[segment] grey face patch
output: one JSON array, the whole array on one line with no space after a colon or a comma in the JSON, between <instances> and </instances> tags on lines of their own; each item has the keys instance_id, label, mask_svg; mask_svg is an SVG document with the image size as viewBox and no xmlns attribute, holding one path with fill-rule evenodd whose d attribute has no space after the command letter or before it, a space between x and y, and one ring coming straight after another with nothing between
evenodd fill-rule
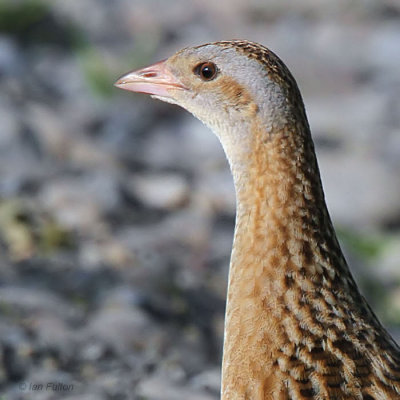
<instances>
[{"instance_id":1,"label":"grey face patch","mask_svg":"<svg viewBox=\"0 0 400 400\"><path fill-rule=\"evenodd\" d=\"M276 120L278 110L281 117L286 104L284 92L278 83L270 79L270 72L264 63L254 57L250 57L231 44L229 47L223 41L221 43L209 44L191 48L187 48L177 53L177 57L183 57L194 60L192 68L199 63L208 62L212 62L217 66L219 73L215 83L220 78L227 77L246 89L264 121ZM210 125L209 117L214 121L219 118L240 119L240 115L235 116L234 110L230 110L223 107L219 103L215 93L211 93L208 98L206 91L199 96L192 96L193 104L186 103L185 108L194 113L193 109L198 108L205 104L209 105L208 110L208 114L215 113L216 116L212 115L204 116L201 118L206 124ZM190 74L191 70L186 73ZM203 85L207 85L206 81Z\"/></svg>"},{"instance_id":2,"label":"grey face patch","mask_svg":"<svg viewBox=\"0 0 400 400\"><path fill-rule=\"evenodd\" d=\"M240 42L221 42L183 49L170 58L169 67L189 90L177 92L173 100L177 104L186 109L212 129L219 138L231 165L239 165L239 160L245 157L244 153L250 151L253 138L253 118L249 117L249 108L254 109L253 116L257 116L258 126L258 136L261 140L267 138L274 132L284 129L293 113L293 106L288 99L288 92L292 90L296 94L298 90L294 80L289 72L282 77L276 56L265 48L261 48L258 52L252 53L240 46ZM220 72L212 81L203 81L193 71L197 64L211 62L215 64ZM232 82L232 90L230 90L229 82ZM265 58L261 58L257 54L261 54ZM259 132L265 130L265 135ZM300 96L293 96L294 100ZM239 97L243 101L236 101Z\"/></svg>"}]
</instances>

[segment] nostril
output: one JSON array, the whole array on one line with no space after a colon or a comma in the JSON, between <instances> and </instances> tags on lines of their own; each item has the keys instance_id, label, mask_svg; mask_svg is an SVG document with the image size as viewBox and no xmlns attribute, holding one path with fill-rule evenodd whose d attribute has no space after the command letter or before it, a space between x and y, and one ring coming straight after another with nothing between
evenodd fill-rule
<instances>
[{"instance_id":1,"label":"nostril","mask_svg":"<svg viewBox=\"0 0 400 400\"><path fill-rule=\"evenodd\" d=\"M153 71L148 71L150 72L146 72L142 74L143 77L148 78L153 78L157 76L157 73Z\"/></svg>"}]
</instances>

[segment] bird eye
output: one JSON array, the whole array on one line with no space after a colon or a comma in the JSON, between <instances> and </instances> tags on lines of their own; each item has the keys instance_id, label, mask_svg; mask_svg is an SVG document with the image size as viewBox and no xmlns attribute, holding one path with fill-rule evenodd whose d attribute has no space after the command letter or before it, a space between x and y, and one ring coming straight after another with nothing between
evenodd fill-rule
<instances>
[{"instance_id":1,"label":"bird eye","mask_svg":"<svg viewBox=\"0 0 400 400\"><path fill-rule=\"evenodd\" d=\"M217 68L215 64L211 62L207 62L199 64L195 67L194 71L201 79L205 81L209 81L215 78L217 74Z\"/></svg>"}]
</instances>

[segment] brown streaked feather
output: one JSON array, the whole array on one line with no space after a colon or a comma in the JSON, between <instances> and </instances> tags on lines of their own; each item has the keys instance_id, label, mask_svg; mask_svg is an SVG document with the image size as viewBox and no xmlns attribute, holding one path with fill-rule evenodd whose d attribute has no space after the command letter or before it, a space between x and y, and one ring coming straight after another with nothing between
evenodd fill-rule
<instances>
[{"instance_id":1,"label":"brown streaked feather","mask_svg":"<svg viewBox=\"0 0 400 400\"><path fill-rule=\"evenodd\" d=\"M253 399L274 399L285 393L286 398L294 400L307 399L400 399L400 350L383 328L359 292L340 249L326 208L312 141L301 97L294 78L276 55L264 47L246 41L218 42L223 47L232 47L265 65L269 76L285 88L293 107L295 125L290 120L287 128L292 134L277 131L269 141L261 138L266 133L258 128L261 124L254 122L253 176L249 176L248 193L239 200L251 205L253 217L252 225L243 227L239 215L235 244L241 254L233 263L241 270L246 269L255 279L245 279L240 271L237 283L235 273L236 266L232 264L231 279L239 305L233 304L235 315L246 297L248 282L254 280L250 293L261 300L253 319L249 317L249 308L245 309L247 322L234 315L228 316L226 341L234 341L233 348L246 350L247 354L231 359L228 346L225 369L226 386L221 399L241 399L239 382L245 380L243 387L258 379L275 387L275 391L265 390ZM228 328L231 321L233 331L240 325L255 322L255 326L243 334L235 334ZM275 368L274 375L279 384L270 384L271 372ZM266 322L273 327L273 339L266 330ZM256 317L268 312L267 322ZM265 227L268 227L268 241L265 240ZM274 302L265 300L276 295Z\"/></svg>"}]
</instances>

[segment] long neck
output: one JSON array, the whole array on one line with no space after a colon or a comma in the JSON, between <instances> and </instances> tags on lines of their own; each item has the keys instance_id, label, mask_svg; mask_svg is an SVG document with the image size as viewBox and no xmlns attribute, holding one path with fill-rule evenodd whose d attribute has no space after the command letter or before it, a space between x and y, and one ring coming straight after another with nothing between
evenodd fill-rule
<instances>
[{"instance_id":1,"label":"long neck","mask_svg":"<svg viewBox=\"0 0 400 400\"><path fill-rule=\"evenodd\" d=\"M290 363L290 353L295 354L294 348L308 338L316 347L323 346L322 339L332 321L334 313L340 322L340 312L363 310L372 327L376 323L354 283L340 249L326 208L312 141L307 122L289 125L277 132L266 135L265 130L257 128L256 120L252 127L250 148L251 156L247 157L240 155L241 163L230 160L237 194L237 212L235 234L230 269L225 327L222 387L222 399L264 399L266 387L273 393L271 385L279 383L280 379L273 375L282 370L280 363Z\"/></svg>"},{"instance_id":2,"label":"long neck","mask_svg":"<svg viewBox=\"0 0 400 400\"><path fill-rule=\"evenodd\" d=\"M307 123L294 125L287 125L282 129L265 137L265 133L261 130L253 127L251 153L251 157L245 158L246 162L236 168L236 164L232 166L237 198L237 211L234 244L231 265L230 284L234 281L236 273L245 273L254 269L266 274L265 278L284 278L288 283L299 275L304 276L325 275L325 279L333 280L337 274L348 276L348 270L337 240L326 206L313 144ZM261 286L267 287L269 296L278 289L271 282L275 279L268 279L269 283L263 282Z\"/></svg>"}]
</instances>

